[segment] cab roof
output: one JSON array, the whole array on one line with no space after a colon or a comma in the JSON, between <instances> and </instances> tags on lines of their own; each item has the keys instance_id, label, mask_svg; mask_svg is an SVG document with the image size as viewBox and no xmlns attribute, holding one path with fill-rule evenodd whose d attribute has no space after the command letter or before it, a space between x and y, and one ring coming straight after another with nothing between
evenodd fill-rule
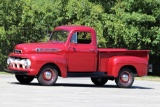
<instances>
[{"instance_id":1,"label":"cab roof","mask_svg":"<svg viewBox=\"0 0 160 107\"><path fill-rule=\"evenodd\" d=\"M76 30L81 30L90 31L94 31L94 29L92 27L79 25L62 25L64 26L59 26L54 29L55 30L65 30L69 31Z\"/></svg>"}]
</instances>

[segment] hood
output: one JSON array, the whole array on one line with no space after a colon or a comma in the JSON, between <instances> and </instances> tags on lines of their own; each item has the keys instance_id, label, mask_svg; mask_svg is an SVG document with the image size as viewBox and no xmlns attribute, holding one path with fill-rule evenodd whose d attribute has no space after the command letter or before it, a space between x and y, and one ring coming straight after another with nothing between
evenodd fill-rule
<instances>
[{"instance_id":1,"label":"hood","mask_svg":"<svg viewBox=\"0 0 160 107\"><path fill-rule=\"evenodd\" d=\"M65 44L64 43L60 43L56 42L58 43L50 42L42 42L40 43L28 43L20 44L16 45L15 50L14 48L14 53L22 54L35 53L53 53L62 51L62 49L63 49Z\"/></svg>"}]
</instances>

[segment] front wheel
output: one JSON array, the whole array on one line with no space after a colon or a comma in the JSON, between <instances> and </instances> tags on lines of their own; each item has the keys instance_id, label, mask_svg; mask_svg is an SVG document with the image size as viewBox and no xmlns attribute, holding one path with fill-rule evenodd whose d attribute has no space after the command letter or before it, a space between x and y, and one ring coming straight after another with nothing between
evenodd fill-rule
<instances>
[{"instance_id":1,"label":"front wheel","mask_svg":"<svg viewBox=\"0 0 160 107\"><path fill-rule=\"evenodd\" d=\"M20 83L25 84L29 84L35 77L36 76L32 76L22 75L15 75L16 78Z\"/></svg>"},{"instance_id":2,"label":"front wheel","mask_svg":"<svg viewBox=\"0 0 160 107\"><path fill-rule=\"evenodd\" d=\"M91 77L91 81L96 85L101 86L105 84L108 80L108 78L104 77Z\"/></svg>"},{"instance_id":3,"label":"front wheel","mask_svg":"<svg viewBox=\"0 0 160 107\"><path fill-rule=\"evenodd\" d=\"M55 67L50 65L47 65L45 66L41 69L37 79L38 79L39 83L42 85L46 86L50 86L54 85L57 80L58 76L58 72L56 68Z\"/></svg>"},{"instance_id":4,"label":"front wheel","mask_svg":"<svg viewBox=\"0 0 160 107\"><path fill-rule=\"evenodd\" d=\"M131 87L134 81L134 75L131 69L127 68L122 68L124 69L121 69L118 76L115 80L116 83L118 87L123 88L127 88Z\"/></svg>"}]
</instances>

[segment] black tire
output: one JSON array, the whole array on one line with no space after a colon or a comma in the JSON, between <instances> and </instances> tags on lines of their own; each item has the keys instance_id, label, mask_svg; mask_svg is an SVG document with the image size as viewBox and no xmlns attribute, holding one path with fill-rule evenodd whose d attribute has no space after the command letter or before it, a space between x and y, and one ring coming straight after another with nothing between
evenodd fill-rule
<instances>
[{"instance_id":1,"label":"black tire","mask_svg":"<svg viewBox=\"0 0 160 107\"><path fill-rule=\"evenodd\" d=\"M91 80L95 85L102 86L108 81L108 78L104 77L91 77Z\"/></svg>"},{"instance_id":2,"label":"black tire","mask_svg":"<svg viewBox=\"0 0 160 107\"><path fill-rule=\"evenodd\" d=\"M132 70L128 68L124 68L122 69L121 69L118 76L115 80L116 83L118 87L123 88L127 88L131 87L134 81L134 75Z\"/></svg>"},{"instance_id":3,"label":"black tire","mask_svg":"<svg viewBox=\"0 0 160 107\"><path fill-rule=\"evenodd\" d=\"M36 76L32 76L22 75L15 75L16 78L20 83L25 84L29 84L35 77Z\"/></svg>"},{"instance_id":4,"label":"black tire","mask_svg":"<svg viewBox=\"0 0 160 107\"><path fill-rule=\"evenodd\" d=\"M58 72L56 68L55 67L50 65L47 65L45 66L41 69L37 79L38 79L39 83L44 86L50 86L54 85L57 80L58 76Z\"/></svg>"}]
</instances>

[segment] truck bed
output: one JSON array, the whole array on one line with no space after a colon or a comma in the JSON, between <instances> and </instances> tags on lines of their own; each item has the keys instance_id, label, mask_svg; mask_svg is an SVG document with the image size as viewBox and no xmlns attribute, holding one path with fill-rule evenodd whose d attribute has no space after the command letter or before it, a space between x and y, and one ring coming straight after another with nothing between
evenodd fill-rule
<instances>
[{"instance_id":1,"label":"truck bed","mask_svg":"<svg viewBox=\"0 0 160 107\"><path fill-rule=\"evenodd\" d=\"M104 48L100 48L98 49L99 55L99 57L102 57L100 58L105 57L109 57L107 58L114 56L123 56L121 55L128 56L132 56L143 57L147 57L147 56L149 52L149 50L134 50L120 49L116 49Z\"/></svg>"},{"instance_id":2,"label":"truck bed","mask_svg":"<svg viewBox=\"0 0 160 107\"><path fill-rule=\"evenodd\" d=\"M98 48L99 56L99 62L98 60L99 69L97 69L101 72L104 72L109 70L110 67L108 66L108 62L110 59L111 58L117 56L125 56L125 57L129 56L133 56L141 58L148 60L149 59L148 52L149 54L149 50L135 50L119 49L114 49L100 48L99 50ZM124 60L129 60L125 58Z\"/></svg>"}]
</instances>

